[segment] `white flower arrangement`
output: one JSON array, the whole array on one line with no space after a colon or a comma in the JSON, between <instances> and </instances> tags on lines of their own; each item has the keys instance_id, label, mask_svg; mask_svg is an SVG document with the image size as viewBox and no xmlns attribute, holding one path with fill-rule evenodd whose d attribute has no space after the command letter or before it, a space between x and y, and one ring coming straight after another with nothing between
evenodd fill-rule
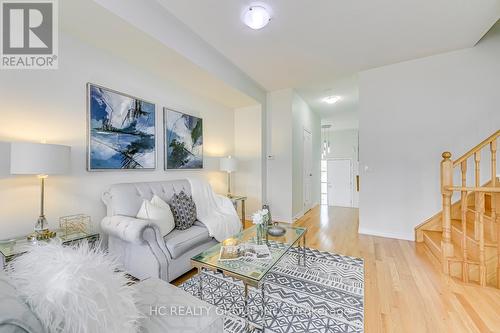
<instances>
[{"instance_id":1,"label":"white flower arrangement","mask_svg":"<svg viewBox=\"0 0 500 333\"><path fill-rule=\"evenodd\" d=\"M267 209L263 209L256 212L252 215L252 218L253 224L259 225L264 224L268 222L268 215L269 211Z\"/></svg>"}]
</instances>

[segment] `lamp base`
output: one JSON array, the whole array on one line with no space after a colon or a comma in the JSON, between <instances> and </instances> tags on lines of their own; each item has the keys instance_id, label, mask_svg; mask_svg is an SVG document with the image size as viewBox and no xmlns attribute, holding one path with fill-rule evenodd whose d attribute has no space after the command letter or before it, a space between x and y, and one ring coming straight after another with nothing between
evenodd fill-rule
<instances>
[{"instance_id":1,"label":"lamp base","mask_svg":"<svg viewBox=\"0 0 500 333\"><path fill-rule=\"evenodd\" d=\"M49 231L48 229L43 231L37 232L35 232L31 234L27 237L27 240L31 242L35 242L41 240L46 240L57 237L56 236L56 232L54 231Z\"/></svg>"},{"instance_id":2,"label":"lamp base","mask_svg":"<svg viewBox=\"0 0 500 333\"><path fill-rule=\"evenodd\" d=\"M35 225L34 231L37 233L41 232L48 231L48 224L47 220L44 215L40 215Z\"/></svg>"}]
</instances>

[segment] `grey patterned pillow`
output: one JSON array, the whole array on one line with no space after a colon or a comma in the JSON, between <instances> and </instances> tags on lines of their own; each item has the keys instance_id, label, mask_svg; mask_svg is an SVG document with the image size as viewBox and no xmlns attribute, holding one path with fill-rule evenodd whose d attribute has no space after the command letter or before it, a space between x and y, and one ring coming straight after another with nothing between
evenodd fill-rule
<instances>
[{"instance_id":1,"label":"grey patterned pillow","mask_svg":"<svg viewBox=\"0 0 500 333\"><path fill-rule=\"evenodd\" d=\"M175 225L176 229L183 230L190 228L196 221L197 217L196 206L192 198L183 191L179 193L173 195L170 205L174 217Z\"/></svg>"}]
</instances>

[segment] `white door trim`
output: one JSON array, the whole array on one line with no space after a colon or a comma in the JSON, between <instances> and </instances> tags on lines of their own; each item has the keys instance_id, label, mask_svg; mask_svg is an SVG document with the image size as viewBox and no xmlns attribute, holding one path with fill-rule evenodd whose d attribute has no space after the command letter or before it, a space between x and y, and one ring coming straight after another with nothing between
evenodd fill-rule
<instances>
[{"instance_id":1,"label":"white door trim","mask_svg":"<svg viewBox=\"0 0 500 333\"><path fill-rule=\"evenodd\" d=\"M313 196L312 193L314 187L312 178L313 170L313 158L312 154L313 150L312 133L308 128L303 127L302 136L302 172L303 194L303 202L301 215L305 214L309 210L311 209L313 204L312 199ZM306 134L310 136L310 150L311 156L309 156L310 170L310 176L306 174L306 159L304 155L305 150ZM306 201L307 193L306 182L309 181L309 202Z\"/></svg>"}]
</instances>

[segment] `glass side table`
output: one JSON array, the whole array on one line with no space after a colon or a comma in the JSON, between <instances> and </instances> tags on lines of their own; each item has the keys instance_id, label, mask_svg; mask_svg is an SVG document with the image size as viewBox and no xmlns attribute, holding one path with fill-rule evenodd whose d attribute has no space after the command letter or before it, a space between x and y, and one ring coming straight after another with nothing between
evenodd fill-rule
<instances>
[{"instance_id":1,"label":"glass side table","mask_svg":"<svg viewBox=\"0 0 500 333\"><path fill-rule=\"evenodd\" d=\"M0 267L4 268L10 261L19 256L27 252L34 243L26 239L26 237L21 238L16 238L8 240L0 240ZM96 232L82 233L75 233L66 235L61 231L57 230L57 235L55 238L61 241L63 245L73 245L86 239L92 247L99 242L100 238L100 234ZM40 240L36 242L46 242L46 240Z\"/></svg>"}]
</instances>

